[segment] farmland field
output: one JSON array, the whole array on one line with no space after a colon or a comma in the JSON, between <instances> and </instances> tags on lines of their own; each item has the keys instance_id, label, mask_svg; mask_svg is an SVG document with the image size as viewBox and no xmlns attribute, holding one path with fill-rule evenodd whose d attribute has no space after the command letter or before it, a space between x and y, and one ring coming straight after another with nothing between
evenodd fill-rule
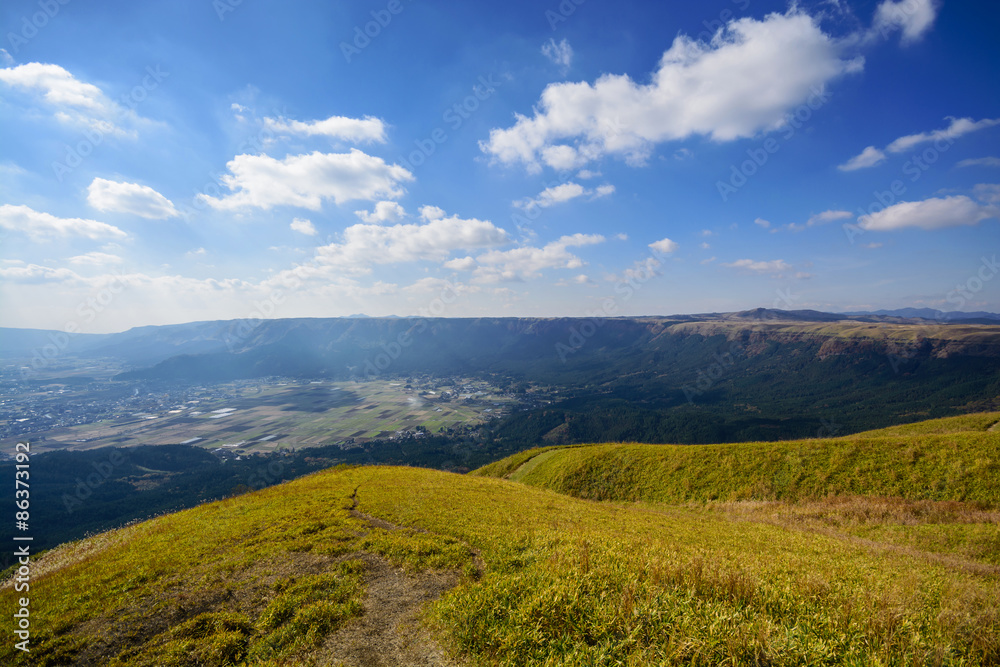
<instances>
[{"instance_id":1,"label":"farmland field","mask_svg":"<svg viewBox=\"0 0 1000 667\"><path fill-rule=\"evenodd\" d=\"M250 451L271 451L283 447L304 447L343 443L348 446L374 438L386 438L421 427L431 434L476 424L507 413L514 402L482 382L439 380L410 385L395 381L341 382L283 382L234 387L226 384L212 389L210 397L141 413L38 433L32 438L38 451L61 449L90 449L107 446L186 444L209 448L229 448ZM13 447L13 443L3 443L5 449Z\"/></svg>"}]
</instances>

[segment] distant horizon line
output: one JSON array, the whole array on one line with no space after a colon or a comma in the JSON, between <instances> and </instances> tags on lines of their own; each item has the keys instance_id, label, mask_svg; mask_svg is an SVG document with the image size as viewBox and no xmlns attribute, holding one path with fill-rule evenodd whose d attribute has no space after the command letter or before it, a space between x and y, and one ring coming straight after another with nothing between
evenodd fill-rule
<instances>
[{"instance_id":1,"label":"distant horizon line","mask_svg":"<svg viewBox=\"0 0 1000 667\"><path fill-rule=\"evenodd\" d=\"M254 321L261 323L265 321L367 319L377 320L382 319L470 320L481 319L514 320L520 319L557 320L581 320L598 319L617 320L666 319L680 317L694 317L736 315L757 311L788 313L803 313L810 312L828 315L842 315L848 317L857 317L866 315L924 319L918 315L898 315L906 311L937 313L949 320L964 319L996 318L1000 322L1000 313L986 310L966 311L957 310L947 311L926 307L908 307L889 309L837 311L827 311L810 308L790 309L756 307L741 310L688 313L629 315L538 315L526 316L504 315L452 316L398 315L393 314L372 316L362 313L334 316L309 316L270 318L243 318L195 320L162 324L142 324L115 331L97 332L64 332L59 329L50 329L35 327L14 327L0 324L0 330L55 332L92 336L121 334L135 329L158 327L170 327L212 323ZM955 315L969 316L956 319Z\"/></svg>"}]
</instances>

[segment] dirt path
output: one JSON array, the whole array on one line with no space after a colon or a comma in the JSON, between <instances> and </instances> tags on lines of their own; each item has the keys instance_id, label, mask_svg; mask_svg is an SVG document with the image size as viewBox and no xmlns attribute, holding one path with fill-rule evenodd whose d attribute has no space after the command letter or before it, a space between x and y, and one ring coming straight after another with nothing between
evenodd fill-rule
<instances>
[{"instance_id":1,"label":"dirt path","mask_svg":"<svg viewBox=\"0 0 1000 667\"><path fill-rule=\"evenodd\" d=\"M1000 431L1000 420L992 425L987 429L990 432L995 432Z\"/></svg>"},{"instance_id":2,"label":"dirt path","mask_svg":"<svg viewBox=\"0 0 1000 667\"><path fill-rule=\"evenodd\" d=\"M394 567L388 560L368 553L358 553L353 556L369 564L365 582L367 594L362 615L328 637L317 657L320 664L360 667L459 667L463 664L450 659L420 621L420 613L425 605L435 600L458 583L461 574L454 570L437 570L410 574L403 569ZM372 525L391 530L399 527L358 511L357 489L355 491L351 513Z\"/></svg>"},{"instance_id":3,"label":"dirt path","mask_svg":"<svg viewBox=\"0 0 1000 667\"><path fill-rule=\"evenodd\" d=\"M419 614L425 604L435 599L458 583L459 575L456 571L435 571L412 575L394 567L385 559L367 554L358 556L369 564L366 582L367 594L362 615L328 637L320 654L320 664L336 665L343 663L352 667L443 666L456 667L460 664L452 661L420 623Z\"/></svg>"}]
</instances>

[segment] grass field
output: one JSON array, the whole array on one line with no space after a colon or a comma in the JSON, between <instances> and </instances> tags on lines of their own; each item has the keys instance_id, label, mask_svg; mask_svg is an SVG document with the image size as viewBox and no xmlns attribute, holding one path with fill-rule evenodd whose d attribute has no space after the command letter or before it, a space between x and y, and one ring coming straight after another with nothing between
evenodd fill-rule
<instances>
[{"instance_id":1,"label":"grass field","mask_svg":"<svg viewBox=\"0 0 1000 667\"><path fill-rule=\"evenodd\" d=\"M768 500L817 499L832 495L892 496L916 500L950 500L993 503L1000 497L1000 432L991 429L1000 421L1000 412L934 420L837 438L695 446L624 444L604 444L530 450L488 465L472 474L510 478L523 483L593 500L672 502L757 499Z\"/></svg>"},{"instance_id":2,"label":"grass field","mask_svg":"<svg viewBox=\"0 0 1000 667\"><path fill-rule=\"evenodd\" d=\"M709 471L687 459L683 471L696 495L714 486L718 500L663 502L593 501L505 479L532 462L529 453L482 470L497 475L457 475L416 468L367 467L330 470L275 487L163 517L58 548L34 564L31 593L34 651L28 663L7 643L0 648L3 664L222 665L334 665L344 634L362 622L372 591L372 557L384 558L410 573L443 568L459 573L459 584L425 610L431 634L464 665L1000 665L1000 577L997 505L961 498L996 483L994 415L919 425L827 441L782 443L801 457L804 477L777 497L723 499L727 476L699 477ZM900 479L918 479L936 465L943 481L931 499L883 497L877 484L870 495L863 487L878 476L855 474L856 493L811 497L811 464L855 458L860 470L882 470L866 462L876 454L856 443L929 442L927 453L949 446L942 436L962 445L953 451L984 463L951 476L951 459L925 455L894 460ZM527 480L559 465L561 456L585 453L589 448L550 448L523 477ZM761 469L771 465L773 450L748 447ZM8 583L0 592L3 608L13 609L15 595ZM824 444L823 455L802 448ZM649 478L660 469L646 465Z\"/></svg>"}]
</instances>

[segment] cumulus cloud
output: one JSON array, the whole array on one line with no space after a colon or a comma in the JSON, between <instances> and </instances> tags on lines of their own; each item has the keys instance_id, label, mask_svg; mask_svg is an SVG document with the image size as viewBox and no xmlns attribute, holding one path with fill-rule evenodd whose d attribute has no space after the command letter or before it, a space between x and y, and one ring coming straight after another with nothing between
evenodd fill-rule
<instances>
[{"instance_id":1,"label":"cumulus cloud","mask_svg":"<svg viewBox=\"0 0 1000 667\"><path fill-rule=\"evenodd\" d=\"M649 244L649 247L659 254L669 254L675 251L679 247L677 243L667 238L665 238Z\"/></svg>"},{"instance_id":2,"label":"cumulus cloud","mask_svg":"<svg viewBox=\"0 0 1000 667\"><path fill-rule=\"evenodd\" d=\"M122 264L123 260L120 256L112 254L100 252L91 252L81 255L72 257L68 260L71 264L89 266L112 266Z\"/></svg>"},{"instance_id":3,"label":"cumulus cloud","mask_svg":"<svg viewBox=\"0 0 1000 667\"><path fill-rule=\"evenodd\" d=\"M896 30L902 30L902 44L908 44L917 41L931 28L936 18L939 4L936 0L885 0L877 7L873 25L873 30L884 36Z\"/></svg>"},{"instance_id":4,"label":"cumulus cloud","mask_svg":"<svg viewBox=\"0 0 1000 667\"><path fill-rule=\"evenodd\" d=\"M101 178L95 178L88 188L87 200L90 206L100 211L130 214L149 219L164 219L179 215L172 202L151 187L133 183L113 181Z\"/></svg>"},{"instance_id":5,"label":"cumulus cloud","mask_svg":"<svg viewBox=\"0 0 1000 667\"><path fill-rule=\"evenodd\" d=\"M459 271L472 271L476 266L476 260L470 256L459 258L455 258L444 263L443 266L449 269Z\"/></svg>"},{"instance_id":6,"label":"cumulus cloud","mask_svg":"<svg viewBox=\"0 0 1000 667\"><path fill-rule=\"evenodd\" d=\"M316 236L317 231L314 225L310 220L301 218L294 218L290 224L290 228L294 231L309 236Z\"/></svg>"},{"instance_id":7,"label":"cumulus cloud","mask_svg":"<svg viewBox=\"0 0 1000 667\"><path fill-rule=\"evenodd\" d=\"M644 163L655 144L702 134L716 141L728 141L783 127L791 110L824 90L825 84L844 73L859 70L859 62L841 59L841 45L821 30L815 19L794 8L785 14L772 14L759 21L748 17L731 21L708 44L680 35L663 55L650 83L640 85L626 75L604 75L592 84L586 82L550 84L544 91L532 117L518 115L513 127L493 129L480 148L504 164L522 163L537 172L543 164L558 169L577 167L606 155L622 156L632 164Z\"/></svg>"},{"instance_id":8,"label":"cumulus cloud","mask_svg":"<svg viewBox=\"0 0 1000 667\"><path fill-rule=\"evenodd\" d=\"M338 204L353 200L371 200L401 197L404 191L400 183L414 180L412 173L398 165L389 165L383 159L369 155L357 149L353 149L348 153L314 153L288 156L282 161L266 155L239 155L226 164L230 173L223 176L222 181L233 193L219 197L202 194L198 197L214 209L231 210L252 207L267 209L277 206L293 206L319 211L325 200L332 200Z\"/></svg>"},{"instance_id":9,"label":"cumulus cloud","mask_svg":"<svg viewBox=\"0 0 1000 667\"><path fill-rule=\"evenodd\" d=\"M277 133L293 134L307 136L322 136L354 142L369 142L384 143L386 139L384 122L380 119L369 116L359 119L340 116L332 116L324 120L303 121L291 120L283 118L264 118L265 125Z\"/></svg>"},{"instance_id":10,"label":"cumulus cloud","mask_svg":"<svg viewBox=\"0 0 1000 667\"><path fill-rule=\"evenodd\" d=\"M115 121L133 114L114 102L96 85L78 80L66 69L58 65L32 62L0 70L0 82L31 96L54 109L54 117L61 122L82 125L105 134L130 135L135 134L120 127Z\"/></svg>"},{"instance_id":11,"label":"cumulus cloud","mask_svg":"<svg viewBox=\"0 0 1000 667\"><path fill-rule=\"evenodd\" d=\"M605 239L601 234L577 234L564 236L541 247L525 246L503 251L495 250L482 254L475 258L474 264L464 258L448 267L457 270L473 270L474 282L487 283L522 281L540 276L543 270L555 268L560 269L578 269L585 265L583 260L570 252L568 248L604 243Z\"/></svg>"},{"instance_id":12,"label":"cumulus cloud","mask_svg":"<svg viewBox=\"0 0 1000 667\"><path fill-rule=\"evenodd\" d=\"M55 268L32 264L21 266L16 266L5 268L0 267L0 278L7 282L25 284L62 283L67 282L72 283L83 282L82 278L72 270L64 268Z\"/></svg>"},{"instance_id":13,"label":"cumulus cloud","mask_svg":"<svg viewBox=\"0 0 1000 667\"><path fill-rule=\"evenodd\" d=\"M570 45L566 39L562 39L559 43L555 42L554 38L550 38L550 40L543 45L542 52L547 58L564 69L568 68L572 61L573 51Z\"/></svg>"},{"instance_id":14,"label":"cumulus cloud","mask_svg":"<svg viewBox=\"0 0 1000 667\"><path fill-rule=\"evenodd\" d=\"M15 232L24 233L36 241L41 241L72 236L81 236L94 240L105 238L126 238L126 233L117 227L95 220L75 218L59 218L48 213L36 211L27 205L0 205L0 228Z\"/></svg>"},{"instance_id":15,"label":"cumulus cloud","mask_svg":"<svg viewBox=\"0 0 1000 667\"><path fill-rule=\"evenodd\" d=\"M580 197L589 196L591 200L612 195L615 191L615 186L608 184L601 185L594 189L588 189L575 182L569 182L547 188L534 198L527 198L513 202L515 206L524 209L536 207L545 208Z\"/></svg>"},{"instance_id":16,"label":"cumulus cloud","mask_svg":"<svg viewBox=\"0 0 1000 667\"><path fill-rule=\"evenodd\" d=\"M420 217L427 221L437 220L445 217L446 214L444 210L439 207L431 205L426 205L419 208Z\"/></svg>"},{"instance_id":17,"label":"cumulus cloud","mask_svg":"<svg viewBox=\"0 0 1000 667\"><path fill-rule=\"evenodd\" d=\"M33 62L9 68L0 69L0 80L10 86L33 92L41 96L44 101L55 107L71 107L96 112L106 112L112 103L97 86L77 80L70 72L58 65Z\"/></svg>"},{"instance_id":18,"label":"cumulus cloud","mask_svg":"<svg viewBox=\"0 0 1000 667\"><path fill-rule=\"evenodd\" d=\"M387 222L395 222L401 220L405 215L405 210L400 204L390 201L379 201L371 212L360 210L354 213L363 221L370 224L377 224Z\"/></svg>"},{"instance_id":19,"label":"cumulus cloud","mask_svg":"<svg viewBox=\"0 0 1000 667\"><path fill-rule=\"evenodd\" d=\"M328 245L317 249L317 258L323 263L342 267L346 270L366 271L369 265L407 262L421 260L444 261L453 250L484 248L502 245L510 242L507 232L488 221L473 219L462 219L454 215L434 218L423 224L398 224L390 226L375 224L355 224L344 230L342 242Z\"/></svg>"},{"instance_id":20,"label":"cumulus cloud","mask_svg":"<svg viewBox=\"0 0 1000 667\"><path fill-rule=\"evenodd\" d=\"M783 260L759 261L748 259L741 259L730 263L723 263L723 266L760 274L780 274L781 272L790 270L792 266Z\"/></svg>"},{"instance_id":21,"label":"cumulus cloud","mask_svg":"<svg viewBox=\"0 0 1000 667\"><path fill-rule=\"evenodd\" d=\"M766 229L770 228L771 224L768 220L759 217L754 220L754 224Z\"/></svg>"},{"instance_id":22,"label":"cumulus cloud","mask_svg":"<svg viewBox=\"0 0 1000 667\"><path fill-rule=\"evenodd\" d=\"M881 150L873 146L867 146L861 153L842 164L837 167L842 171L852 171L860 169L872 167L882 162L886 159L885 153Z\"/></svg>"},{"instance_id":23,"label":"cumulus cloud","mask_svg":"<svg viewBox=\"0 0 1000 667\"><path fill-rule=\"evenodd\" d=\"M890 231L909 227L913 227L930 230L950 227L975 225L986 219L1000 217L1000 207L981 205L965 195L940 198L934 198L913 202L900 202L875 213L861 216L858 221L858 227L870 231Z\"/></svg>"}]
</instances>

